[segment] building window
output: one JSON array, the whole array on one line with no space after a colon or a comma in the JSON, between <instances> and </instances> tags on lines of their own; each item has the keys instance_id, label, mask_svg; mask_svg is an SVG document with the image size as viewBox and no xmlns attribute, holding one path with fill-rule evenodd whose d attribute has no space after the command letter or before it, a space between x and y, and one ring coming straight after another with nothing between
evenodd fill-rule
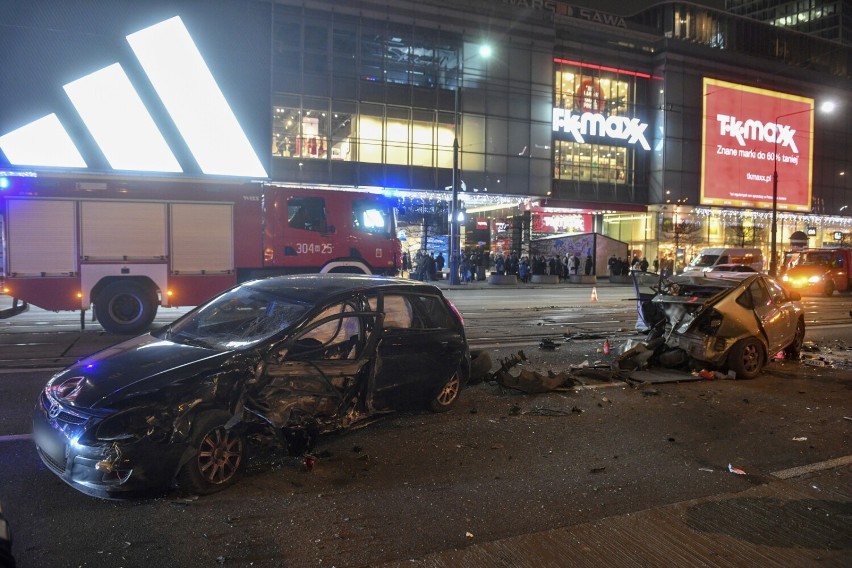
<instances>
[{"instance_id":1,"label":"building window","mask_svg":"<svg viewBox=\"0 0 852 568\"><path fill-rule=\"evenodd\" d=\"M328 143L328 111L312 104L313 108L304 108L296 106L282 106L274 106L273 113L273 155L281 157L317 159L327 157Z\"/></svg>"},{"instance_id":2,"label":"building window","mask_svg":"<svg viewBox=\"0 0 852 568\"><path fill-rule=\"evenodd\" d=\"M329 111L327 100L279 94L273 112L272 153L274 157L305 159L326 159L427 167L452 167L453 126L451 117L440 117L436 111L370 103L357 103L353 101L334 101Z\"/></svg>"},{"instance_id":3,"label":"building window","mask_svg":"<svg viewBox=\"0 0 852 568\"><path fill-rule=\"evenodd\" d=\"M555 179L615 184L626 184L628 180L628 148L562 141L555 141L555 170L554 175Z\"/></svg>"}]
</instances>

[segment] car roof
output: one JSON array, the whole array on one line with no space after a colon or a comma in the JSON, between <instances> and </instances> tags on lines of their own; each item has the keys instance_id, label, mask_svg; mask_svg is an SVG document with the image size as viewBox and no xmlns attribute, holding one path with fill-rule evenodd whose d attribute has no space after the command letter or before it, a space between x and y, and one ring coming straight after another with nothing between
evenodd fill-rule
<instances>
[{"instance_id":1,"label":"car roof","mask_svg":"<svg viewBox=\"0 0 852 568\"><path fill-rule=\"evenodd\" d=\"M736 287L742 282L750 278L758 277L760 273L741 273L732 272L716 277L708 277L700 275L694 275L686 274L670 277L669 281L680 285L691 286L726 288Z\"/></svg>"},{"instance_id":2,"label":"car roof","mask_svg":"<svg viewBox=\"0 0 852 568\"><path fill-rule=\"evenodd\" d=\"M294 298L314 304L331 297L356 291L376 291L380 290L415 291L441 295L441 291L437 286L413 280L372 275L354 274L313 274L280 276L246 282L242 285L277 295Z\"/></svg>"},{"instance_id":3,"label":"car roof","mask_svg":"<svg viewBox=\"0 0 852 568\"><path fill-rule=\"evenodd\" d=\"M728 264L719 264L714 266L710 268L710 271L732 271L736 270L744 272L757 272L754 268L748 265L744 264L738 264L730 263Z\"/></svg>"}]
</instances>

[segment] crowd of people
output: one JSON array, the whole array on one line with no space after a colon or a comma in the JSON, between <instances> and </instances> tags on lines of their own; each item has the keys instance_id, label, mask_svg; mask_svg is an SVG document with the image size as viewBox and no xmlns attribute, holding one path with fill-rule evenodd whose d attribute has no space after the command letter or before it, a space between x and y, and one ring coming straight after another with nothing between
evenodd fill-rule
<instances>
[{"instance_id":1,"label":"crowd of people","mask_svg":"<svg viewBox=\"0 0 852 568\"><path fill-rule=\"evenodd\" d=\"M546 256L542 255L521 256L514 252L506 254L475 250L461 252L459 264L459 281L463 283L486 279L489 272L500 275L516 275L522 283L528 283L534 275L557 275L561 281L569 279L571 275L595 275L595 267L591 255L587 255L582 260L579 254L557 255ZM448 262L441 252L436 253L420 250L413 259L408 252L403 254L402 263L403 275L417 280L428 281L443 278L443 271ZM656 258L650 263L646 258L635 255L631 258L618 257L613 254L608 260L608 271L610 276L627 276L632 272L660 272L661 262ZM670 261L663 259L662 270L671 270Z\"/></svg>"},{"instance_id":2,"label":"crowd of people","mask_svg":"<svg viewBox=\"0 0 852 568\"><path fill-rule=\"evenodd\" d=\"M608 261L609 274L617 276L625 276L629 275L631 271L636 272L648 272L649 268L653 268L653 272L659 272L660 265L659 260L655 258L650 264L646 258L635 255L630 259L623 258L612 255Z\"/></svg>"},{"instance_id":3,"label":"crowd of people","mask_svg":"<svg viewBox=\"0 0 852 568\"><path fill-rule=\"evenodd\" d=\"M528 283L533 275L556 275L561 280L568 280L571 275L593 275L595 271L592 256L587 254L583 260L578 254L561 256L555 255L549 256L541 255L521 256L514 252L507 255L485 251L476 250L469 252L465 251L460 255L459 268L459 281L465 283L486 279L489 271L499 275L516 275L521 282ZM403 275L416 279L426 281L438 279L448 261L441 253L428 252L422 250L417 252L413 260L408 252L403 254L402 265Z\"/></svg>"}]
</instances>

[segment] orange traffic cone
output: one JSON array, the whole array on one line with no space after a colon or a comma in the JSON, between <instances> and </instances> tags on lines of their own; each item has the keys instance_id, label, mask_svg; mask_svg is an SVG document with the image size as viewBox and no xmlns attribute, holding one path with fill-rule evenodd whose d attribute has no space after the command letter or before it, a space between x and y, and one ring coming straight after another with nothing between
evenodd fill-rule
<instances>
[{"instance_id":1,"label":"orange traffic cone","mask_svg":"<svg viewBox=\"0 0 852 568\"><path fill-rule=\"evenodd\" d=\"M591 295L591 301L594 302L598 301L597 293L596 291L596 287L593 287Z\"/></svg>"}]
</instances>

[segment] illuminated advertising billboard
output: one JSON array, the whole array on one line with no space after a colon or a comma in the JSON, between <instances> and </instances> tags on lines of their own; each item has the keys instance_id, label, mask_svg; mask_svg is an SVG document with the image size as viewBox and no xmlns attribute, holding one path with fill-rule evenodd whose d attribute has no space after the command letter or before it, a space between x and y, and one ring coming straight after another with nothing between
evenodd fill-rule
<instances>
[{"instance_id":1,"label":"illuminated advertising billboard","mask_svg":"<svg viewBox=\"0 0 852 568\"><path fill-rule=\"evenodd\" d=\"M812 184L814 103L812 99L706 78L704 78L704 111L701 192L701 203L706 205L763 208L771 208L773 197L773 173L777 167L778 181L777 205L779 210L811 211Z\"/></svg>"},{"instance_id":2,"label":"illuminated advertising billboard","mask_svg":"<svg viewBox=\"0 0 852 568\"><path fill-rule=\"evenodd\" d=\"M32 0L17 4L0 37L0 66L5 78L0 84L0 169L44 170L79 172L222 176L263 179L269 176L270 49L269 8L249 0L215 4L202 0L136 2L131 0L56 2L52 0Z\"/></svg>"}]
</instances>

